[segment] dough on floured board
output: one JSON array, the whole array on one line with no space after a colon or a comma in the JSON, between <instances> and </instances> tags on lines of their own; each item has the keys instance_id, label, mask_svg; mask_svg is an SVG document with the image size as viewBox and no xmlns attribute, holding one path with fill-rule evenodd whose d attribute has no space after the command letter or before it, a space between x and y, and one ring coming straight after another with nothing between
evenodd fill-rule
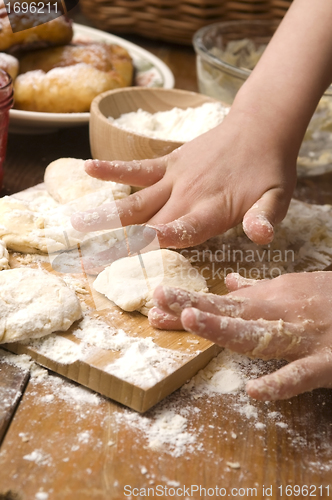
<instances>
[{"instance_id":1,"label":"dough on floured board","mask_svg":"<svg viewBox=\"0 0 332 500\"><path fill-rule=\"evenodd\" d=\"M74 291L68 287L62 279L41 270L28 268L17 268L0 271L0 343L6 343L41 337L57 331L66 331L74 322L82 317L81 305Z\"/></svg>"},{"instance_id":2,"label":"dough on floured board","mask_svg":"<svg viewBox=\"0 0 332 500\"><path fill-rule=\"evenodd\" d=\"M114 200L123 198L129 195L131 188L127 185L110 181L105 181L91 177L85 172L84 165L84 160L72 158L61 158L49 164L45 171L44 180L47 190L52 197L61 204L67 203L90 193L111 188L113 194Z\"/></svg>"},{"instance_id":3,"label":"dough on floured board","mask_svg":"<svg viewBox=\"0 0 332 500\"><path fill-rule=\"evenodd\" d=\"M137 310L146 316L153 305L153 292L156 287L161 284L169 286L182 288L190 291L201 292L207 292L208 288L205 280L186 258L177 252L169 250L163 249L149 252L117 260L98 275L93 285L94 289L103 294L121 308L126 311L132 311Z\"/></svg>"}]
</instances>

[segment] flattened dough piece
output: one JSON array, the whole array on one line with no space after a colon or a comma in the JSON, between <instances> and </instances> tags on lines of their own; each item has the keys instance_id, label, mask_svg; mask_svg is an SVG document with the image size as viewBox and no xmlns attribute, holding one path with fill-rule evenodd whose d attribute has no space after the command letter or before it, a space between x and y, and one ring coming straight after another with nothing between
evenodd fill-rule
<instances>
[{"instance_id":1,"label":"flattened dough piece","mask_svg":"<svg viewBox=\"0 0 332 500\"><path fill-rule=\"evenodd\" d=\"M0 199L0 236L9 249L24 253L35 253L37 252L46 253L65 250L75 245L82 240L82 234L74 230L70 223L70 216L50 204L46 203L39 206L35 203L19 199L12 197L6 196ZM50 196L50 200L54 203Z\"/></svg>"},{"instance_id":2,"label":"flattened dough piece","mask_svg":"<svg viewBox=\"0 0 332 500\"><path fill-rule=\"evenodd\" d=\"M24 268L16 268L2 271L0 275L0 343L6 343L41 337L57 331L66 331L74 322L82 317L82 313L80 303L74 291L68 287L63 280L56 276L38 269Z\"/></svg>"},{"instance_id":3,"label":"flattened dough piece","mask_svg":"<svg viewBox=\"0 0 332 500\"><path fill-rule=\"evenodd\" d=\"M132 311L137 310L147 316L149 311L153 306L153 292L156 287L161 284L180 288L195 292L208 292L206 281L184 256L174 251L163 249L144 253L138 256L127 257L116 261L99 274L93 285L94 289L103 294L121 308L126 311ZM144 270L141 264L142 261L144 265Z\"/></svg>"},{"instance_id":4,"label":"flattened dough piece","mask_svg":"<svg viewBox=\"0 0 332 500\"><path fill-rule=\"evenodd\" d=\"M84 165L84 160L72 158L61 158L49 164L45 171L44 180L48 193L59 203L64 204L96 191L108 189L111 189L114 199L120 199L128 196L131 190L130 186L110 181L105 181L91 177L85 172Z\"/></svg>"},{"instance_id":5,"label":"flattened dough piece","mask_svg":"<svg viewBox=\"0 0 332 500\"><path fill-rule=\"evenodd\" d=\"M113 193L109 189L91 193L64 205L57 203L46 190L32 191L23 198L17 198L13 196L6 196L0 199L0 237L5 243L8 249L24 253L52 253L72 249L77 249L77 244L81 245L85 241L91 239L91 234L78 232L71 225L70 218L73 213L82 210L82 211L97 207L103 204L113 202ZM107 235L103 237L104 244L100 251L107 248L117 241L117 230L113 233L107 230ZM94 238L102 232L93 232Z\"/></svg>"}]
</instances>

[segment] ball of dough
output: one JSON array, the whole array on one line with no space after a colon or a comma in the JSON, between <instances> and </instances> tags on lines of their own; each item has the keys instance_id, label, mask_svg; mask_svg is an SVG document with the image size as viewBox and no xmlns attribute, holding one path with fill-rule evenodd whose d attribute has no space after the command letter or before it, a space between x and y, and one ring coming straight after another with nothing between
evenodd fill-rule
<instances>
[{"instance_id":1,"label":"ball of dough","mask_svg":"<svg viewBox=\"0 0 332 500\"><path fill-rule=\"evenodd\" d=\"M130 195L130 186L110 181L105 181L91 177L85 172L84 165L84 160L72 158L61 158L49 164L45 171L44 180L48 193L57 201L62 204L68 203L83 196L100 190L111 189L114 199L120 199Z\"/></svg>"},{"instance_id":2,"label":"ball of dough","mask_svg":"<svg viewBox=\"0 0 332 500\"><path fill-rule=\"evenodd\" d=\"M74 322L82 317L82 312L79 300L73 290L68 287L63 280L51 274L38 269L24 268L3 270L0 274L0 343L6 343L42 337L57 331L66 331Z\"/></svg>"},{"instance_id":3,"label":"ball of dough","mask_svg":"<svg viewBox=\"0 0 332 500\"><path fill-rule=\"evenodd\" d=\"M94 289L103 294L121 308L126 311L132 311L137 310L147 316L149 311L153 306L153 293L155 288L159 285L164 285L181 288L193 292L208 292L206 281L184 256L177 252L165 249L148 252L134 256L121 259L114 262L98 275L93 285Z\"/></svg>"}]
</instances>

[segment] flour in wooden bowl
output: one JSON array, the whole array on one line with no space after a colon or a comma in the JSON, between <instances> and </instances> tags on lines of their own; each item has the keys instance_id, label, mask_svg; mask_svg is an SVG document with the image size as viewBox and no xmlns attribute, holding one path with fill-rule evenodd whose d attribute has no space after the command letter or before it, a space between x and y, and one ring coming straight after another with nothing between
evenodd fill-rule
<instances>
[{"instance_id":1,"label":"flour in wooden bowl","mask_svg":"<svg viewBox=\"0 0 332 500\"><path fill-rule=\"evenodd\" d=\"M186 109L174 108L168 111L162 111L152 114L139 108L136 112L125 113L116 119L109 117L112 124L129 131L144 135L152 138L180 142L187 142L204 133L221 123L228 113L230 108L225 106L219 102L206 103L196 108L190 107Z\"/></svg>"}]
</instances>

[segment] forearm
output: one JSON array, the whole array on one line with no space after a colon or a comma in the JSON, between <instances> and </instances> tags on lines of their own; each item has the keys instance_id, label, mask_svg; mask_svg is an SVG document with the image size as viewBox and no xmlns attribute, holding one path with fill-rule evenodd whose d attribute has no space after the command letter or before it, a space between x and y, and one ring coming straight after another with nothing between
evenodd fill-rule
<instances>
[{"instance_id":1,"label":"forearm","mask_svg":"<svg viewBox=\"0 0 332 500\"><path fill-rule=\"evenodd\" d=\"M257 117L264 126L270 126L277 141L281 141L281 147L285 144L292 142L294 154L298 151L307 126L320 98L332 80L332 0L295 0L253 72L238 93L233 105L233 110L244 114L244 120L251 120Z\"/></svg>"}]
</instances>

